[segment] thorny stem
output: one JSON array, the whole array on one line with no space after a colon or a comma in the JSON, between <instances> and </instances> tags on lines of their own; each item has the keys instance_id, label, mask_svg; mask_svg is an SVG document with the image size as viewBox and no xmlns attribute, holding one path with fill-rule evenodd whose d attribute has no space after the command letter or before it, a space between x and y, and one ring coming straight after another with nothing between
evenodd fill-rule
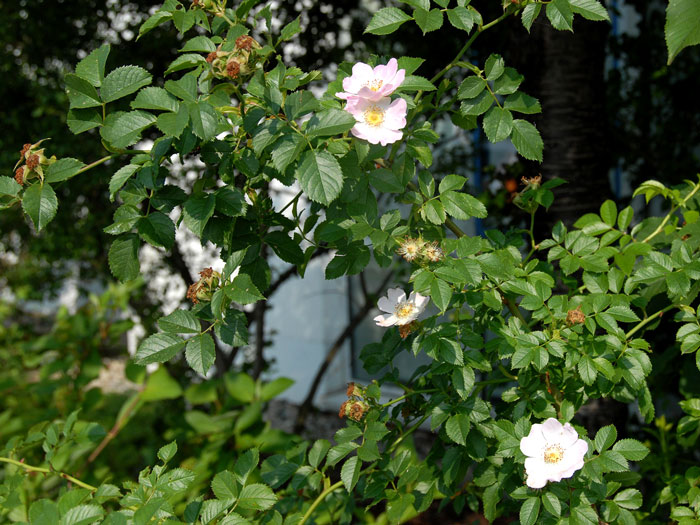
<instances>
[{"instance_id":1,"label":"thorny stem","mask_svg":"<svg viewBox=\"0 0 700 525\"><path fill-rule=\"evenodd\" d=\"M642 243L646 243L654 237L661 232L670 219L678 209L684 207L687 201L691 199L700 189L700 182L694 186L692 191L683 199L679 205L673 206L669 212L664 218L663 220L655 230L642 241Z\"/></svg>"},{"instance_id":2,"label":"thorny stem","mask_svg":"<svg viewBox=\"0 0 700 525\"><path fill-rule=\"evenodd\" d=\"M53 473L79 486L87 489L91 491L96 491L97 488L63 472L57 471L51 469L29 465L13 459L5 457L0 457L0 462L8 463L22 468L29 472L38 472L46 474Z\"/></svg>"}]
</instances>

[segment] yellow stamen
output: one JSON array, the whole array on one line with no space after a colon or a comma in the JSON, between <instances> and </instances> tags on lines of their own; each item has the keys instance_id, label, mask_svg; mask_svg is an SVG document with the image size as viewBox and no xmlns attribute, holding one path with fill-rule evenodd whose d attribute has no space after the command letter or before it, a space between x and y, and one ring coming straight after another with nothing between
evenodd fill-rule
<instances>
[{"instance_id":1,"label":"yellow stamen","mask_svg":"<svg viewBox=\"0 0 700 525\"><path fill-rule=\"evenodd\" d=\"M365 82L365 86L371 88L369 89L375 92L379 90L382 86L383 85L383 81L378 79L375 79L366 83Z\"/></svg>"},{"instance_id":2,"label":"yellow stamen","mask_svg":"<svg viewBox=\"0 0 700 525\"><path fill-rule=\"evenodd\" d=\"M364 113L364 119L367 124L377 127L381 125L384 121L384 112L379 106L373 105L366 109Z\"/></svg>"},{"instance_id":3,"label":"yellow stamen","mask_svg":"<svg viewBox=\"0 0 700 525\"><path fill-rule=\"evenodd\" d=\"M403 301L396 306L395 310L395 314L400 320L405 319L411 316L416 310L416 306L412 303L407 301Z\"/></svg>"},{"instance_id":4,"label":"yellow stamen","mask_svg":"<svg viewBox=\"0 0 700 525\"><path fill-rule=\"evenodd\" d=\"M551 445L546 447L544 453L544 462L548 464L555 464L560 462L563 458L564 454L564 450L558 445Z\"/></svg>"}]
</instances>

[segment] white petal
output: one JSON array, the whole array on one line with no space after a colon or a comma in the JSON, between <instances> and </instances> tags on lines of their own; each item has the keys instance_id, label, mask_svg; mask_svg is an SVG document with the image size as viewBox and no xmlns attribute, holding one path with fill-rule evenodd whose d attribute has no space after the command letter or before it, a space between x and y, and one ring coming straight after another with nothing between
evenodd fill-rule
<instances>
[{"instance_id":1,"label":"white petal","mask_svg":"<svg viewBox=\"0 0 700 525\"><path fill-rule=\"evenodd\" d=\"M553 418L549 418L542 423L541 428L542 433L546 441L550 444L560 444L563 437L563 426L557 419Z\"/></svg>"},{"instance_id":2,"label":"white petal","mask_svg":"<svg viewBox=\"0 0 700 525\"><path fill-rule=\"evenodd\" d=\"M530 457L542 457L543 451L546 446L546 442L542 434L541 428L542 424L533 424L528 436L523 437L520 442L520 449L523 454Z\"/></svg>"},{"instance_id":3,"label":"white petal","mask_svg":"<svg viewBox=\"0 0 700 525\"><path fill-rule=\"evenodd\" d=\"M387 327L395 325L398 321L398 318L394 315L380 315L376 317L375 316L374 320L378 326Z\"/></svg>"},{"instance_id":4,"label":"white petal","mask_svg":"<svg viewBox=\"0 0 700 525\"><path fill-rule=\"evenodd\" d=\"M413 301L416 306L419 310L421 312L424 310L429 302L429 297L416 293L415 295L415 299Z\"/></svg>"},{"instance_id":5,"label":"white petal","mask_svg":"<svg viewBox=\"0 0 700 525\"><path fill-rule=\"evenodd\" d=\"M559 443L562 448L566 449L575 443L579 438L578 434L571 424L565 423L563 427Z\"/></svg>"},{"instance_id":6,"label":"white petal","mask_svg":"<svg viewBox=\"0 0 700 525\"><path fill-rule=\"evenodd\" d=\"M406 296L404 290L400 288L393 288L387 290L387 297L392 303L397 304L401 302L406 300Z\"/></svg>"},{"instance_id":7,"label":"white petal","mask_svg":"<svg viewBox=\"0 0 700 525\"><path fill-rule=\"evenodd\" d=\"M530 458L530 457L525 460L526 482L527 486L531 488L541 488L545 486L547 482L547 477L546 466L541 458Z\"/></svg>"},{"instance_id":8,"label":"white petal","mask_svg":"<svg viewBox=\"0 0 700 525\"><path fill-rule=\"evenodd\" d=\"M582 467L583 460L588 450L588 445L586 441L580 439L564 450L564 458L562 462L561 469L567 472L572 466L581 464L581 466L577 467L575 471ZM564 477L570 477L570 474Z\"/></svg>"},{"instance_id":9,"label":"white petal","mask_svg":"<svg viewBox=\"0 0 700 525\"><path fill-rule=\"evenodd\" d=\"M391 302L387 297L381 297L378 302L378 307L381 311L386 312L391 314L395 311L396 304Z\"/></svg>"},{"instance_id":10,"label":"white petal","mask_svg":"<svg viewBox=\"0 0 700 525\"><path fill-rule=\"evenodd\" d=\"M380 144L383 146L394 143L402 139L403 134L401 131L397 131L386 128L380 128L376 135L376 137Z\"/></svg>"}]
</instances>

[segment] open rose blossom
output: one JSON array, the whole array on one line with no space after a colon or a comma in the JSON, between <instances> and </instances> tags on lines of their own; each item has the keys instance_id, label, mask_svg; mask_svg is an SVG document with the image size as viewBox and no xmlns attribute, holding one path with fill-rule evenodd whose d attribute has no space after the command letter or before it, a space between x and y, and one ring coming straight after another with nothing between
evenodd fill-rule
<instances>
[{"instance_id":1,"label":"open rose blossom","mask_svg":"<svg viewBox=\"0 0 700 525\"><path fill-rule=\"evenodd\" d=\"M575 429L568 423L563 425L554 418L549 418L541 424L533 424L529 435L522 438L520 442L520 450L528 457L525 461L525 469L527 476L526 483L528 487L536 489L544 487L547 482L558 482L565 478L569 478L584 465L584 457L588 449L587 441L580 439Z\"/></svg>"},{"instance_id":2,"label":"open rose blossom","mask_svg":"<svg viewBox=\"0 0 700 525\"><path fill-rule=\"evenodd\" d=\"M408 300L404 291L399 288L395 288L387 290L387 297L380 298L378 302L378 308L388 314L380 315L374 318L376 324L383 327L387 327L395 325L403 326L412 322L423 312L429 301L429 298L413 292L409 295Z\"/></svg>"},{"instance_id":3,"label":"open rose blossom","mask_svg":"<svg viewBox=\"0 0 700 525\"><path fill-rule=\"evenodd\" d=\"M388 97L374 101L358 97L351 97L345 109L354 116L357 122L351 130L353 135L370 143L385 146L401 139L403 135L401 129L406 126L407 103L404 99L398 98L392 102Z\"/></svg>"},{"instance_id":4,"label":"open rose blossom","mask_svg":"<svg viewBox=\"0 0 700 525\"><path fill-rule=\"evenodd\" d=\"M405 69L398 69L398 63L396 59L392 57L386 65L379 65L373 68L367 64L360 62L356 63L352 69L352 75L343 80L343 88L346 92L340 92L335 95L339 98L348 100L355 95L368 100L377 101L393 93L401 84L405 78Z\"/></svg>"}]
</instances>

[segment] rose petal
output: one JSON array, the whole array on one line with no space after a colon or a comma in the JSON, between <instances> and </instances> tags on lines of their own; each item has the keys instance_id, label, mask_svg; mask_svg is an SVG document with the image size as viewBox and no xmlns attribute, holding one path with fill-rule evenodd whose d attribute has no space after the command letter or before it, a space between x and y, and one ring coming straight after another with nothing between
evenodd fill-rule
<instances>
[{"instance_id":1,"label":"rose petal","mask_svg":"<svg viewBox=\"0 0 700 525\"><path fill-rule=\"evenodd\" d=\"M397 304L401 302L406 300L406 296L404 291L400 288L393 288L387 290L387 297L392 303Z\"/></svg>"},{"instance_id":2,"label":"rose petal","mask_svg":"<svg viewBox=\"0 0 700 525\"><path fill-rule=\"evenodd\" d=\"M543 435L542 436L541 424L533 424L529 435L524 437L520 441L520 449L525 456L534 457L542 457L543 451L546 446L546 442Z\"/></svg>"},{"instance_id":3,"label":"rose petal","mask_svg":"<svg viewBox=\"0 0 700 525\"><path fill-rule=\"evenodd\" d=\"M381 311L393 314L396 307L396 303L391 302L387 297L381 297L378 302L377 306Z\"/></svg>"},{"instance_id":4,"label":"rose petal","mask_svg":"<svg viewBox=\"0 0 700 525\"><path fill-rule=\"evenodd\" d=\"M379 315L373 319L378 326L387 327L395 325L399 319L394 315Z\"/></svg>"}]
</instances>

